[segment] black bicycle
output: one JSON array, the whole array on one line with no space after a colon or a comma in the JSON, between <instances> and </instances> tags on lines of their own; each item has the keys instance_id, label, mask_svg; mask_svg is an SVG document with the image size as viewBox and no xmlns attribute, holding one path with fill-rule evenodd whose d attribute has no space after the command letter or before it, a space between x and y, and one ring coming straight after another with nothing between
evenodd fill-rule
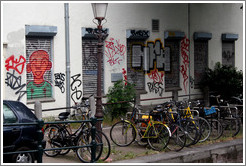
<instances>
[{"instance_id":1,"label":"black bicycle","mask_svg":"<svg viewBox=\"0 0 246 166\"><path fill-rule=\"evenodd\" d=\"M92 143L92 134L90 124L90 122L83 122L78 129L74 132L72 132L71 127L69 123L65 124L57 124L47 125L45 129L44 130L44 138L46 141L46 149L58 148L62 148L67 147L67 149L60 149L44 151L45 155L49 156L50 157L54 157L58 155L65 155L69 153L71 149L76 153L78 158L83 162L91 162L91 147L87 146ZM98 145L96 148L96 156L95 160L105 160L109 157L111 149L110 144L110 143L107 137L104 133L100 131L96 131L95 140ZM68 112L64 112L59 114L59 116L58 116L60 120L67 120L70 113ZM78 147L75 146L80 146Z\"/></svg>"}]
</instances>

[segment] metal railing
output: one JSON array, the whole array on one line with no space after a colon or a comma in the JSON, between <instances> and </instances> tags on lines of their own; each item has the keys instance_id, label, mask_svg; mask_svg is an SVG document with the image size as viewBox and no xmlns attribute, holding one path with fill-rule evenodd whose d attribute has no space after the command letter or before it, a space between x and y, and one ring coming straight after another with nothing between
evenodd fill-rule
<instances>
[{"instance_id":1,"label":"metal railing","mask_svg":"<svg viewBox=\"0 0 246 166\"><path fill-rule=\"evenodd\" d=\"M95 141L96 129L95 124L96 126L97 121L102 121L102 119L98 119L93 117L89 120L70 121L61 121L49 122L45 122L42 120L37 120L36 122L32 123L21 123L5 124L2 126L18 126L33 125L37 125L38 140L37 149L35 149L27 151L20 151L8 152L4 152L3 155L17 154L20 153L37 153L37 163L42 163L43 153L45 151L59 150L68 149L74 149L78 148L91 147L91 162L96 162L96 147L102 144ZM75 123L82 123L84 122L90 122L92 126L91 129L92 138L91 143L86 145L80 146L74 146L58 148L44 149L43 150L42 143L44 137L42 129L45 124L56 124Z\"/></svg>"}]
</instances>

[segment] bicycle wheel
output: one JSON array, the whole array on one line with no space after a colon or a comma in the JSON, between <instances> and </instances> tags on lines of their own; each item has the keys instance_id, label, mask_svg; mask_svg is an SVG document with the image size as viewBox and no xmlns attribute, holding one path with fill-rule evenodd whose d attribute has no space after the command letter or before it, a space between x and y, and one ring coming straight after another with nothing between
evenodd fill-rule
<instances>
[{"instance_id":1,"label":"bicycle wheel","mask_svg":"<svg viewBox=\"0 0 246 166\"><path fill-rule=\"evenodd\" d=\"M208 122L210 123L211 129L211 133L209 137L209 140L215 140L221 137L223 133L223 127L221 123L221 122L216 119L209 119Z\"/></svg>"},{"instance_id":2,"label":"bicycle wheel","mask_svg":"<svg viewBox=\"0 0 246 166\"><path fill-rule=\"evenodd\" d=\"M45 151L45 149L49 149L62 147L61 146L60 141L62 136L60 134L58 130L59 130L59 127L55 125L49 125L49 126L45 128L44 133L44 139L46 142L46 146L44 150L44 154L49 157L53 157L57 156L60 152L62 150L57 150Z\"/></svg>"},{"instance_id":3,"label":"bicycle wheel","mask_svg":"<svg viewBox=\"0 0 246 166\"><path fill-rule=\"evenodd\" d=\"M136 137L136 133L135 128L132 124L128 122L123 120L116 123L111 127L110 133L110 137L113 142L117 145L122 147L130 145L135 139Z\"/></svg>"},{"instance_id":4,"label":"bicycle wheel","mask_svg":"<svg viewBox=\"0 0 246 166\"><path fill-rule=\"evenodd\" d=\"M100 160L104 161L110 156L111 148L110 142L108 138L104 132L97 130L97 134L100 136L101 136L102 141L103 145L103 148L102 153L100 157Z\"/></svg>"},{"instance_id":5,"label":"bicycle wheel","mask_svg":"<svg viewBox=\"0 0 246 166\"><path fill-rule=\"evenodd\" d=\"M197 122L196 124L193 120L187 119L185 119L181 121L181 125L186 132L187 132L186 137L186 144L185 146L187 147L196 143L199 137L200 132L199 131L199 127L197 126Z\"/></svg>"},{"instance_id":6,"label":"bicycle wheel","mask_svg":"<svg viewBox=\"0 0 246 166\"><path fill-rule=\"evenodd\" d=\"M87 163L91 162L92 160L92 148L87 146L90 145L92 141L92 138L91 131L89 130L86 131L82 131L84 132L78 137L77 146L84 146L86 147L78 148L76 151L77 156L82 162ZM102 153L103 148L102 143L102 140L98 134L96 132L95 138L96 144L102 144L100 145L96 146L95 161L99 160L100 157Z\"/></svg>"},{"instance_id":7,"label":"bicycle wheel","mask_svg":"<svg viewBox=\"0 0 246 166\"><path fill-rule=\"evenodd\" d=\"M146 122L140 122L135 125L137 129L137 133L136 138L137 144L141 146L145 146L148 145L147 138L143 138L143 136L146 130L148 123Z\"/></svg>"},{"instance_id":8,"label":"bicycle wheel","mask_svg":"<svg viewBox=\"0 0 246 166\"><path fill-rule=\"evenodd\" d=\"M74 110L74 114L75 120L84 120L89 119L89 108L87 107L82 107Z\"/></svg>"},{"instance_id":9,"label":"bicycle wheel","mask_svg":"<svg viewBox=\"0 0 246 166\"><path fill-rule=\"evenodd\" d=\"M185 146L186 142L186 133L184 129L180 126L177 124L171 124L169 127L171 132L171 136L169 142L167 146L168 149L174 151L178 151L182 150Z\"/></svg>"},{"instance_id":10,"label":"bicycle wheel","mask_svg":"<svg viewBox=\"0 0 246 166\"><path fill-rule=\"evenodd\" d=\"M201 137L199 141L200 143L205 141L209 138L211 131L211 127L208 121L205 119L201 117L198 117L196 118L200 126Z\"/></svg>"},{"instance_id":11,"label":"bicycle wheel","mask_svg":"<svg viewBox=\"0 0 246 166\"><path fill-rule=\"evenodd\" d=\"M147 134L147 139L148 143L153 150L161 151L162 150L166 148L169 142L170 136L170 131L168 127L161 123L155 124L155 123L148 129Z\"/></svg>"},{"instance_id":12,"label":"bicycle wheel","mask_svg":"<svg viewBox=\"0 0 246 166\"><path fill-rule=\"evenodd\" d=\"M227 136L228 137L234 137L239 133L240 129L240 124L239 119L235 118L225 118L224 120L223 118L223 123L222 123L224 131L223 135Z\"/></svg>"}]
</instances>

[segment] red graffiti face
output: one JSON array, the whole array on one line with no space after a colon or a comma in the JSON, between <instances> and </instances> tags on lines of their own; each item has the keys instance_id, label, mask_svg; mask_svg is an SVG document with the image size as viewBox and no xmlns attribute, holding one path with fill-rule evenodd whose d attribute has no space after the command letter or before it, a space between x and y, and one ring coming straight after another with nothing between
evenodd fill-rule
<instances>
[{"instance_id":1,"label":"red graffiti face","mask_svg":"<svg viewBox=\"0 0 246 166\"><path fill-rule=\"evenodd\" d=\"M34 82L38 84L42 83L44 81L43 79L43 75L44 75L46 71L50 70L52 66L52 64L49 60L49 56L47 52L43 50L39 50L37 51L36 51L31 55L29 59L29 63L27 65L27 71L28 73L32 72L34 77Z\"/></svg>"}]
</instances>

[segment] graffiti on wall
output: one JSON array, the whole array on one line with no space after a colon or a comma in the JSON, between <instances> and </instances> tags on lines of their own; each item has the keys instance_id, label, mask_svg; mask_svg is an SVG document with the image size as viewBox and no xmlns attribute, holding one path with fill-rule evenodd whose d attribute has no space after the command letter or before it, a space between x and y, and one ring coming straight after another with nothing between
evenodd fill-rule
<instances>
[{"instance_id":1,"label":"graffiti on wall","mask_svg":"<svg viewBox=\"0 0 246 166\"><path fill-rule=\"evenodd\" d=\"M145 70L150 80L147 84L148 87L150 92L153 93L159 94L160 96L163 94L164 88L164 72L166 71L170 71L170 48L166 47L165 49L160 39L156 39L155 41L149 41L145 44L147 45L137 43L131 45L130 57L131 67L134 71L142 72L144 75ZM137 74L133 75L131 79L135 79L136 75Z\"/></svg>"},{"instance_id":2,"label":"graffiti on wall","mask_svg":"<svg viewBox=\"0 0 246 166\"><path fill-rule=\"evenodd\" d=\"M11 55L10 57L5 60L5 66L7 71L9 71L9 69L12 69L16 71L20 74L22 74L22 72L23 72L26 61L26 59L21 55L19 56L19 60L17 57L16 59L14 55Z\"/></svg>"},{"instance_id":3,"label":"graffiti on wall","mask_svg":"<svg viewBox=\"0 0 246 166\"><path fill-rule=\"evenodd\" d=\"M149 37L150 33L148 30L128 30L127 33L127 38L132 39L147 39Z\"/></svg>"},{"instance_id":4,"label":"graffiti on wall","mask_svg":"<svg viewBox=\"0 0 246 166\"><path fill-rule=\"evenodd\" d=\"M61 91L63 94L65 91L65 87L64 86L65 82L64 84L65 78L65 74L63 73L55 73L54 76L55 78L54 83L55 81L55 86L57 86Z\"/></svg>"},{"instance_id":5,"label":"graffiti on wall","mask_svg":"<svg viewBox=\"0 0 246 166\"><path fill-rule=\"evenodd\" d=\"M19 95L17 101L20 101L23 96L27 93L25 89L24 91L23 89L26 85L27 84L22 84L22 77L20 76L18 76L15 74L15 70L13 70L13 73L7 72L6 78L5 80L5 84L11 88L12 90L16 91L15 94L18 95Z\"/></svg>"},{"instance_id":6,"label":"graffiti on wall","mask_svg":"<svg viewBox=\"0 0 246 166\"><path fill-rule=\"evenodd\" d=\"M148 73L148 76L151 81L147 83L149 90L149 91L153 93L154 92L155 94L159 94L159 96L161 96L164 90L163 86L164 80L164 73L163 71L159 72L158 69L153 69L155 70L150 71L150 73Z\"/></svg>"},{"instance_id":7,"label":"graffiti on wall","mask_svg":"<svg viewBox=\"0 0 246 166\"><path fill-rule=\"evenodd\" d=\"M52 62L48 59L50 58L48 52L47 52L44 50L37 50L32 53L29 58L29 62L26 67L27 73L33 74L32 75L32 80L30 80L27 84L27 99L39 98L46 97L51 97L52 95L52 86L50 82L44 79L44 74L45 76L46 71L50 71L52 67Z\"/></svg>"},{"instance_id":8,"label":"graffiti on wall","mask_svg":"<svg viewBox=\"0 0 246 166\"><path fill-rule=\"evenodd\" d=\"M185 35L184 39L181 40L181 50L182 64L180 70L181 73L183 77L183 84L185 92L187 95L187 91L188 79L189 78L187 73L189 66L189 47L190 41Z\"/></svg>"},{"instance_id":9,"label":"graffiti on wall","mask_svg":"<svg viewBox=\"0 0 246 166\"><path fill-rule=\"evenodd\" d=\"M82 96L82 90L81 90L78 88L82 85L82 81L78 78L80 78L81 74L78 74L74 75L70 78L72 78L71 89L72 91L71 98L73 101L75 105L79 99L80 101L80 99Z\"/></svg>"},{"instance_id":10,"label":"graffiti on wall","mask_svg":"<svg viewBox=\"0 0 246 166\"><path fill-rule=\"evenodd\" d=\"M107 62L111 65L109 66L113 66L117 64L120 65L125 58L126 46L122 44L120 44L120 40L115 40L114 38L110 38L109 41L105 41L105 54L108 59L108 61Z\"/></svg>"},{"instance_id":11,"label":"graffiti on wall","mask_svg":"<svg viewBox=\"0 0 246 166\"><path fill-rule=\"evenodd\" d=\"M156 39L155 41L148 41L146 45L137 44L133 44L131 48L132 49L131 52L132 53L131 58L132 68L141 68L147 71L147 73L156 68L159 70L157 71L169 71L170 65L170 49L168 48L164 48L162 43L160 39Z\"/></svg>"},{"instance_id":12,"label":"graffiti on wall","mask_svg":"<svg viewBox=\"0 0 246 166\"><path fill-rule=\"evenodd\" d=\"M122 71L123 79L125 83L126 86L127 84L127 72L124 67L123 69L122 67Z\"/></svg>"},{"instance_id":13,"label":"graffiti on wall","mask_svg":"<svg viewBox=\"0 0 246 166\"><path fill-rule=\"evenodd\" d=\"M20 101L25 94L27 93L25 89L24 91L23 88L25 88L26 84L24 83L22 83L22 79L21 75L23 72L25 65L26 60L21 54L18 59L14 57L16 56L12 55L6 59L5 62L5 67L7 71L10 71L11 68L12 72L13 73L9 72L6 73L5 84L11 88L16 93L14 94L19 95L17 99L17 101Z\"/></svg>"}]
</instances>

